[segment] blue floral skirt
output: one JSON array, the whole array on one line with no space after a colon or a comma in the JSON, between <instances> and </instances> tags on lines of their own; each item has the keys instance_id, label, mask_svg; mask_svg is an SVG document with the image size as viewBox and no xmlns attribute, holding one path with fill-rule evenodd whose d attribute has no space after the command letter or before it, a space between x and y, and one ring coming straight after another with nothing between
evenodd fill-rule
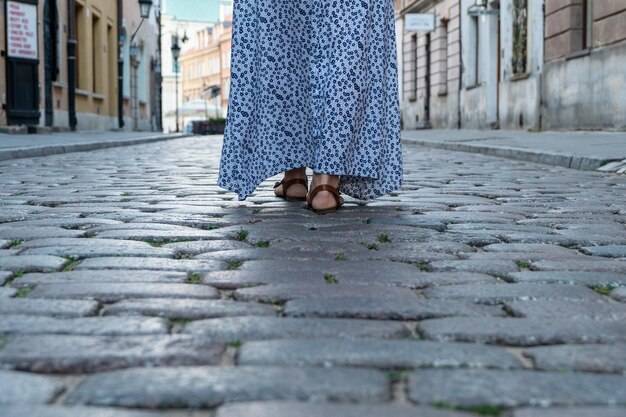
<instances>
[{"instance_id":1,"label":"blue floral skirt","mask_svg":"<svg viewBox=\"0 0 626 417\"><path fill-rule=\"evenodd\" d=\"M238 194L239 200L244 200L266 179L283 171L304 166L312 168L314 172L341 176L341 192L359 199L370 199L389 193L402 185L402 158L393 0L234 0L231 66L231 86L218 185Z\"/></svg>"}]
</instances>

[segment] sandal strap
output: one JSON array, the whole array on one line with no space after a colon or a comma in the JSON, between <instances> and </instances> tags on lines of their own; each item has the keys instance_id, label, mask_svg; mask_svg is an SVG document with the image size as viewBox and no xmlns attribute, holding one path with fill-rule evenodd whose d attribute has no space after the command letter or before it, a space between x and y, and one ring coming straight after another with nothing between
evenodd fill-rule
<instances>
[{"instance_id":1,"label":"sandal strap","mask_svg":"<svg viewBox=\"0 0 626 417\"><path fill-rule=\"evenodd\" d=\"M330 192L336 200L337 207L341 206L341 200L340 196L339 187L335 187L329 184L322 184L317 186L311 191L307 197L308 199L309 206L312 206L312 203L315 197L319 192L326 191Z\"/></svg>"},{"instance_id":2,"label":"sandal strap","mask_svg":"<svg viewBox=\"0 0 626 417\"><path fill-rule=\"evenodd\" d=\"M296 184L300 184L304 186L306 188L308 188L308 185L307 180L300 178L293 178L295 179L286 180L284 179L280 181L275 183L274 188L273 186L274 189L282 185L283 187L283 195L287 195L287 190L292 186Z\"/></svg>"}]
</instances>

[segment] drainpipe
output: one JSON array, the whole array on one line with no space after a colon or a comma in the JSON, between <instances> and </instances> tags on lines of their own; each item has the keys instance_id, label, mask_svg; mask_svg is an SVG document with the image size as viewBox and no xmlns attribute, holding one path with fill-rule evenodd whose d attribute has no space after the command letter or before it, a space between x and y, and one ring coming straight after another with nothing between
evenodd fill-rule
<instances>
[{"instance_id":1,"label":"drainpipe","mask_svg":"<svg viewBox=\"0 0 626 417\"><path fill-rule=\"evenodd\" d=\"M462 1L460 0L458 1L459 15L459 34L460 32L459 41L459 48L460 54L459 59L460 67L458 93L458 100L457 113L458 117L457 124L458 129L462 129L461 95L463 86L464 64L462 34L462 17L463 19L462 10Z\"/></svg>"},{"instance_id":2,"label":"drainpipe","mask_svg":"<svg viewBox=\"0 0 626 417\"><path fill-rule=\"evenodd\" d=\"M122 40L125 35L123 32L123 0L117 0L117 9L118 31L118 46L117 50L118 54L118 104L118 125L119 129L123 129L124 127L123 94L124 78L124 67L123 50L122 48L123 44Z\"/></svg>"},{"instance_id":3,"label":"drainpipe","mask_svg":"<svg viewBox=\"0 0 626 417\"><path fill-rule=\"evenodd\" d=\"M71 130L75 131L77 126L76 105L75 99L76 97L76 51L77 47L76 30L76 11L75 0L69 0L68 5L69 29L67 45L68 79L68 105L69 125Z\"/></svg>"}]
</instances>

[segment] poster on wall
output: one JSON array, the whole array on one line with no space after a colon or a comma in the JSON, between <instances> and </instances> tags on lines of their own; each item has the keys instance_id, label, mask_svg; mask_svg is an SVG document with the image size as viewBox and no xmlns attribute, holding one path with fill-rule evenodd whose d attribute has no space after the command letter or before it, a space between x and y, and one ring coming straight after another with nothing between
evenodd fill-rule
<instances>
[{"instance_id":1,"label":"poster on wall","mask_svg":"<svg viewBox=\"0 0 626 417\"><path fill-rule=\"evenodd\" d=\"M8 57L12 58L16 58L38 60L37 17L37 6L32 4L26 4L9 0L6 5L7 35L7 44L8 48L7 53Z\"/></svg>"}]
</instances>

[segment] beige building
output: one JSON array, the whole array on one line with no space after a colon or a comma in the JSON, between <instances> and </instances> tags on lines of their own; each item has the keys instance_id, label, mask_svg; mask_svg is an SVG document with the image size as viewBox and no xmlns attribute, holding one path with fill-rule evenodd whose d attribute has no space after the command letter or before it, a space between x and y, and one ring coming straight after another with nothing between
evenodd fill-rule
<instances>
[{"instance_id":1,"label":"beige building","mask_svg":"<svg viewBox=\"0 0 626 417\"><path fill-rule=\"evenodd\" d=\"M115 1L79 0L0 0L0 43L2 50L0 57L0 97L2 104L0 111L0 126L30 126L30 128L82 129L87 130L116 128L117 102L117 6Z\"/></svg>"},{"instance_id":2,"label":"beige building","mask_svg":"<svg viewBox=\"0 0 626 417\"><path fill-rule=\"evenodd\" d=\"M188 112L183 106L183 76L181 62L173 60L172 47L176 42L180 48L182 57L189 51L199 49L198 42L203 41L196 34L230 19L232 12L232 0L215 0L198 2L198 0L162 0L162 36L161 40L162 56L162 75L163 79L162 88L162 101L163 129L170 132L184 129ZM191 115L190 119L200 117ZM199 107L204 108L204 102ZM179 116L176 118L177 108Z\"/></svg>"},{"instance_id":3,"label":"beige building","mask_svg":"<svg viewBox=\"0 0 626 417\"><path fill-rule=\"evenodd\" d=\"M183 108L187 103L200 102L205 102L205 117L218 118L225 117L227 111L230 82L230 69L232 26L231 20L227 20L223 23L206 28L196 34L198 38L196 46L183 54L180 58L182 76ZM202 116L201 107L198 115Z\"/></svg>"}]
</instances>

